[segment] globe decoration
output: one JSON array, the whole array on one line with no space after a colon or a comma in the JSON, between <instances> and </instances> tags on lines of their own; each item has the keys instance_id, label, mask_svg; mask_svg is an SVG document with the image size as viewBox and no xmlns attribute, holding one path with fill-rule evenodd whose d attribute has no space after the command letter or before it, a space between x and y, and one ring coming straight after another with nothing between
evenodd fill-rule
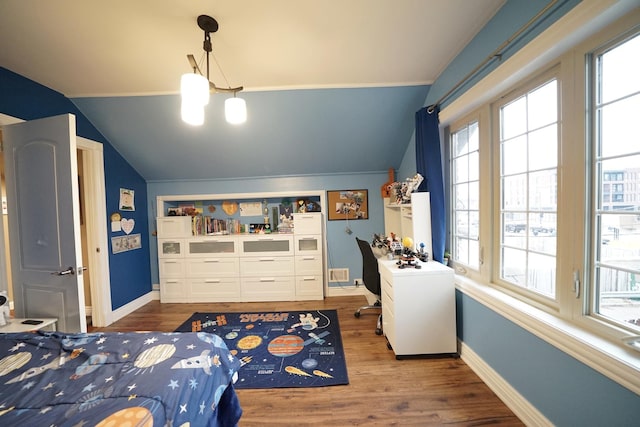
<instances>
[{"instance_id":1,"label":"globe decoration","mask_svg":"<svg viewBox=\"0 0 640 427\"><path fill-rule=\"evenodd\" d=\"M413 239L410 237L403 237L402 240L402 244L404 248L411 250L413 249L414 245Z\"/></svg>"}]
</instances>

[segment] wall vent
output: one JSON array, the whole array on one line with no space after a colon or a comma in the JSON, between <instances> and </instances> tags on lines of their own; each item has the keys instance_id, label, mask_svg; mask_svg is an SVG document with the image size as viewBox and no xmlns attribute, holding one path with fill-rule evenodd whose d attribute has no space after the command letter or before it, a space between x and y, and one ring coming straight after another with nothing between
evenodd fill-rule
<instances>
[{"instance_id":1,"label":"wall vent","mask_svg":"<svg viewBox=\"0 0 640 427\"><path fill-rule=\"evenodd\" d=\"M340 282L349 283L349 269L347 268L337 268L335 269L329 269L329 282Z\"/></svg>"}]
</instances>

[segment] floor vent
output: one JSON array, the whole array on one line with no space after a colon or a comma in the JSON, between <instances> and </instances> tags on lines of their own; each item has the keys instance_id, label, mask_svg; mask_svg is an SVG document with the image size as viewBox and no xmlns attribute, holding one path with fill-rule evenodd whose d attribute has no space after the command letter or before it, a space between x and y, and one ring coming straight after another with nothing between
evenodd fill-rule
<instances>
[{"instance_id":1,"label":"floor vent","mask_svg":"<svg viewBox=\"0 0 640 427\"><path fill-rule=\"evenodd\" d=\"M329 282L338 282L349 283L349 269L347 268L338 268L336 269L329 269Z\"/></svg>"}]
</instances>

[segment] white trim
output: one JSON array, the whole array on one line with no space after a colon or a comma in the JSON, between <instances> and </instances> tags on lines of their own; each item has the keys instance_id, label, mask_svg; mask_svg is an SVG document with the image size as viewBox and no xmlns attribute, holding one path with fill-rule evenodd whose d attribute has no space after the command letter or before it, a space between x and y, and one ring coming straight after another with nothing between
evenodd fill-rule
<instances>
[{"instance_id":1,"label":"white trim","mask_svg":"<svg viewBox=\"0 0 640 427\"><path fill-rule=\"evenodd\" d=\"M506 294L495 288L488 285L479 283L463 276L455 275L455 281L457 289L498 314L511 321L551 345L557 348L605 376L635 393L640 395L640 359L635 351L621 343L614 343L584 329L575 324L534 307Z\"/></svg>"},{"instance_id":2,"label":"white trim","mask_svg":"<svg viewBox=\"0 0 640 427\"><path fill-rule=\"evenodd\" d=\"M368 292L364 286L360 286L356 287L355 285L349 285L347 286L332 286L328 287L326 297L343 296L364 295Z\"/></svg>"},{"instance_id":3,"label":"white trim","mask_svg":"<svg viewBox=\"0 0 640 427\"><path fill-rule=\"evenodd\" d=\"M599 30L638 6L637 0L584 0L537 37L504 62L492 72L442 110L439 115L441 126L445 126L458 119L491 100L527 76L548 65L550 61L560 56L579 43Z\"/></svg>"},{"instance_id":4,"label":"white trim","mask_svg":"<svg viewBox=\"0 0 640 427\"><path fill-rule=\"evenodd\" d=\"M469 347L460 341L460 357L503 402L525 425L538 426L554 426L551 422L528 401L519 393Z\"/></svg>"},{"instance_id":5,"label":"white trim","mask_svg":"<svg viewBox=\"0 0 640 427\"><path fill-rule=\"evenodd\" d=\"M105 327L112 323L111 318L112 311L110 285L107 226L106 213L106 194L104 176L103 144L80 137L76 137L77 143L77 148L83 152L83 169L85 173L83 178L85 186L85 217L87 233L87 249L90 280L92 285L90 288L93 311L92 318L92 325L96 327Z\"/></svg>"},{"instance_id":6,"label":"white trim","mask_svg":"<svg viewBox=\"0 0 640 427\"><path fill-rule=\"evenodd\" d=\"M134 312L150 302L155 300L159 300L160 296L159 291L151 291L117 309L112 312L112 321L115 322Z\"/></svg>"}]
</instances>

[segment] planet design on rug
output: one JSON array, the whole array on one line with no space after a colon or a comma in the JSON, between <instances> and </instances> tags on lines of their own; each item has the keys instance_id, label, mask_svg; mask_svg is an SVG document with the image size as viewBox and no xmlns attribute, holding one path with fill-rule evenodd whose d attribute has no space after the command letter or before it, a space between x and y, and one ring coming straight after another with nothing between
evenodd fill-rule
<instances>
[{"instance_id":1,"label":"planet design on rug","mask_svg":"<svg viewBox=\"0 0 640 427\"><path fill-rule=\"evenodd\" d=\"M249 350L257 348L262 342L262 337L255 335L249 335L240 339L236 344L238 349L245 350Z\"/></svg>"},{"instance_id":2,"label":"planet design on rug","mask_svg":"<svg viewBox=\"0 0 640 427\"><path fill-rule=\"evenodd\" d=\"M234 331L227 333L224 338L231 339L229 340L234 339L238 337L238 333Z\"/></svg>"},{"instance_id":3,"label":"planet design on rug","mask_svg":"<svg viewBox=\"0 0 640 427\"><path fill-rule=\"evenodd\" d=\"M303 350L304 344L303 339L298 336L290 335L282 335L273 339L268 345L268 350L272 355L280 357L286 357L291 356L297 354Z\"/></svg>"},{"instance_id":4,"label":"planet design on rug","mask_svg":"<svg viewBox=\"0 0 640 427\"><path fill-rule=\"evenodd\" d=\"M317 367L318 365L318 361L315 359L308 358L310 359L306 359L301 362L303 368L308 369L313 369Z\"/></svg>"}]
</instances>

